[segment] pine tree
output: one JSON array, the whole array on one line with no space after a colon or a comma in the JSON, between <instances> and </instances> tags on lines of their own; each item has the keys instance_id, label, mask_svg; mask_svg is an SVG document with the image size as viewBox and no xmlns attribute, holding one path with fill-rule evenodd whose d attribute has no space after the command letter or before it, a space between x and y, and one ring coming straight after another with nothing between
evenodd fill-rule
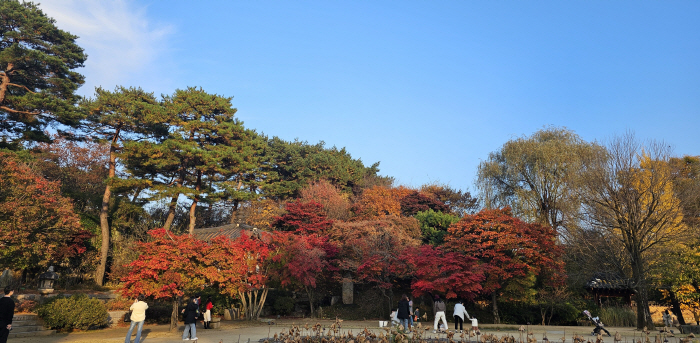
<instances>
[{"instance_id":1,"label":"pine tree","mask_svg":"<svg viewBox=\"0 0 700 343\"><path fill-rule=\"evenodd\" d=\"M48 125L62 124L74 127L78 125L81 115L74 105L80 98L73 92L84 83L84 77L73 70L82 67L86 57L83 51L75 42L77 37L56 27L54 19L47 17L34 3L4 0L0 2L0 134L2 145L16 146L22 142L35 141L50 141L44 131Z\"/></svg>"}]
</instances>

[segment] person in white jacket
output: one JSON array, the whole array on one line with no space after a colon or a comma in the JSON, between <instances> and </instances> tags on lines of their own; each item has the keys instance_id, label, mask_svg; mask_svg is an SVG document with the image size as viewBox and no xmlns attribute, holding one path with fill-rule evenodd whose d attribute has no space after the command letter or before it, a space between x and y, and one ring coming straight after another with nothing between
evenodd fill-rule
<instances>
[{"instance_id":1,"label":"person in white jacket","mask_svg":"<svg viewBox=\"0 0 700 343\"><path fill-rule=\"evenodd\" d=\"M144 302L145 297L143 295L139 295L135 301L130 307L131 314L130 317L131 324L125 339L125 343L130 343L131 336L134 328L137 327L137 332L136 337L134 343L140 343L142 329L146 318L145 313L148 308L147 302Z\"/></svg>"},{"instance_id":2,"label":"person in white jacket","mask_svg":"<svg viewBox=\"0 0 700 343\"><path fill-rule=\"evenodd\" d=\"M453 314L455 322L455 332L460 332L460 334L463 330L463 326L464 318L470 319L470 317L464 306L461 301L458 300L454 307L454 312Z\"/></svg>"}]
</instances>

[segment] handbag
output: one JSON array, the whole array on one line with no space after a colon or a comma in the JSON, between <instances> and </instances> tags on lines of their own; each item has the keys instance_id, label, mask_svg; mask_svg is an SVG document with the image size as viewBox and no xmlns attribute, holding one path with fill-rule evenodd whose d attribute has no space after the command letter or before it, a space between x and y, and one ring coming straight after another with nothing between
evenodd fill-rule
<instances>
[{"instance_id":1,"label":"handbag","mask_svg":"<svg viewBox=\"0 0 700 343\"><path fill-rule=\"evenodd\" d=\"M132 312L130 311L124 315L123 321L127 323L132 321L131 320L131 318L130 320L131 314Z\"/></svg>"}]
</instances>

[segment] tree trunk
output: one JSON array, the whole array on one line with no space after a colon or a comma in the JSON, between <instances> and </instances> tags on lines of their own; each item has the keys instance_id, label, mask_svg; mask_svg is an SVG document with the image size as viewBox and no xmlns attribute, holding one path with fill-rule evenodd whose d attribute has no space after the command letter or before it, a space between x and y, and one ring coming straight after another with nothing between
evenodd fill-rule
<instances>
[{"instance_id":1,"label":"tree trunk","mask_svg":"<svg viewBox=\"0 0 700 343\"><path fill-rule=\"evenodd\" d=\"M262 310L266 301L266 298L268 294L268 288L264 288L260 296L257 313L256 316L256 318L257 320L262 312Z\"/></svg>"},{"instance_id":2,"label":"tree trunk","mask_svg":"<svg viewBox=\"0 0 700 343\"><path fill-rule=\"evenodd\" d=\"M238 200L234 200L230 218L230 224L234 224L236 222L237 218L237 213L239 205L239 201Z\"/></svg>"},{"instance_id":3,"label":"tree trunk","mask_svg":"<svg viewBox=\"0 0 700 343\"><path fill-rule=\"evenodd\" d=\"M644 274L644 262L640 251L632 250L630 252L633 280L635 281L637 293L636 295L637 305L637 329L642 329L645 327L650 330L654 330L655 326L650 314L648 296L648 287L646 282L646 278Z\"/></svg>"},{"instance_id":4,"label":"tree trunk","mask_svg":"<svg viewBox=\"0 0 700 343\"><path fill-rule=\"evenodd\" d=\"M201 189L201 180L202 172L198 171L197 175L197 179L195 187L195 194L193 198L193 201L190 208L189 215L189 234L193 236L196 223L196 208L199 201L199 192Z\"/></svg>"},{"instance_id":5,"label":"tree trunk","mask_svg":"<svg viewBox=\"0 0 700 343\"><path fill-rule=\"evenodd\" d=\"M132 196L131 204L135 204L137 200L144 188L140 187L138 188L137 188Z\"/></svg>"},{"instance_id":6,"label":"tree trunk","mask_svg":"<svg viewBox=\"0 0 700 343\"><path fill-rule=\"evenodd\" d=\"M170 226L171 227L175 217L175 212L177 208L177 201L179 197L179 192L177 195L172 198L169 207L168 213L164 227L166 230L170 230Z\"/></svg>"},{"instance_id":7,"label":"tree trunk","mask_svg":"<svg viewBox=\"0 0 700 343\"><path fill-rule=\"evenodd\" d=\"M311 288L307 286L304 286L306 292L308 297L309 297L310 311L310 317L313 318L314 318L314 311L313 300L313 296L312 292L313 292Z\"/></svg>"},{"instance_id":8,"label":"tree trunk","mask_svg":"<svg viewBox=\"0 0 700 343\"><path fill-rule=\"evenodd\" d=\"M497 300L497 296L496 292L493 292L492 295L492 312L494 320L494 324L500 324L500 319L498 311Z\"/></svg>"},{"instance_id":9,"label":"tree trunk","mask_svg":"<svg viewBox=\"0 0 700 343\"><path fill-rule=\"evenodd\" d=\"M191 236L192 234L193 236L194 232L196 217L195 212L198 201L198 197L195 197L190 207L189 214L189 220L188 231Z\"/></svg>"},{"instance_id":10,"label":"tree trunk","mask_svg":"<svg viewBox=\"0 0 700 343\"><path fill-rule=\"evenodd\" d=\"M645 286L640 288L637 294L637 329L641 330L645 327L650 330L654 330L655 326L651 317L649 307L648 296L648 292Z\"/></svg>"},{"instance_id":11,"label":"tree trunk","mask_svg":"<svg viewBox=\"0 0 700 343\"><path fill-rule=\"evenodd\" d=\"M170 324L169 331L172 331L177 329L178 315L178 301L177 297L174 297L172 303L172 310Z\"/></svg>"},{"instance_id":12,"label":"tree trunk","mask_svg":"<svg viewBox=\"0 0 700 343\"><path fill-rule=\"evenodd\" d=\"M243 314L250 320L249 313L248 314L249 310L248 301L247 302L246 296L248 293L249 292L244 293L239 291L238 294L239 294L239 298L241 301L241 309Z\"/></svg>"},{"instance_id":13,"label":"tree trunk","mask_svg":"<svg viewBox=\"0 0 700 343\"><path fill-rule=\"evenodd\" d=\"M676 296L675 292L669 290L670 298L672 306L672 311L673 313L677 318L680 325L686 325L680 306L680 304Z\"/></svg>"},{"instance_id":14,"label":"tree trunk","mask_svg":"<svg viewBox=\"0 0 700 343\"><path fill-rule=\"evenodd\" d=\"M265 303L268 292L268 288L262 288L264 289L259 289L248 291L244 293L239 291L239 297L241 301L242 311L246 316L248 320L258 319L261 313Z\"/></svg>"},{"instance_id":15,"label":"tree trunk","mask_svg":"<svg viewBox=\"0 0 700 343\"><path fill-rule=\"evenodd\" d=\"M115 175L116 165L116 144L120 130L117 130L113 138L110 148L109 169L108 176L109 178L103 196L100 214L101 240L100 257L100 262L95 273L95 282L100 286L104 285L107 262L109 252L110 242L109 212L109 204L111 196L111 187L109 183Z\"/></svg>"},{"instance_id":16,"label":"tree trunk","mask_svg":"<svg viewBox=\"0 0 700 343\"><path fill-rule=\"evenodd\" d=\"M164 227L166 230L170 230L175 217L175 213L177 209L177 202L180 194L179 192L173 196L170 203L168 213ZM176 185L179 189L183 185L185 178L184 172L181 172L179 178L176 182Z\"/></svg>"}]
</instances>

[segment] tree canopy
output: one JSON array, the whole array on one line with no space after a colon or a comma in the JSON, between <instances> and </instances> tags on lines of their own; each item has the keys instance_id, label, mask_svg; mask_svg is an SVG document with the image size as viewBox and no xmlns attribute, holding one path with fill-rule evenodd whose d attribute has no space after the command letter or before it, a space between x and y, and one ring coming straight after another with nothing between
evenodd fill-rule
<instances>
[{"instance_id":1,"label":"tree canopy","mask_svg":"<svg viewBox=\"0 0 700 343\"><path fill-rule=\"evenodd\" d=\"M62 124L71 127L77 126L82 116L74 106L79 99L74 93L84 82L84 77L74 70L82 67L86 59L83 49L76 44L77 37L56 27L55 20L46 16L35 3L4 0L0 3L0 134L2 134L2 144L15 145L23 142L48 141L49 138L44 131L48 125ZM62 127L57 127L60 133Z\"/></svg>"},{"instance_id":2,"label":"tree canopy","mask_svg":"<svg viewBox=\"0 0 700 343\"><path fill-rule=\"evenodd\" d=\"M577 199L576 184L580 179L580 173L584 170L583 163L586 157L602 153L602 149L596 144L586 142L570 130L552 127L535 132L532 136L520 138L506 142L499 151L489 154L488 159L479 165L477 185L484 199L486 208L511 207L514 213L528 221L550 226L557 229L567 222L575 224L575 217L580 203Z\"/></svg>"},{"instance_id":3,"label":"tree canopy","mask_svg":"<svg viewBox=\"0 0 700 343\"><path fill-rule=\"evenodd\" d=\"M75 214L71 200L61 195L59 182L48 181L31 168L14 154L0 151L0 263L4 268L24 269L35 268L39 266L45 267L51 262L67 262L71 258L79 256L86 251L86 241L94 235L82 229L80 218Z\"/></svg>"}]
</instances>

